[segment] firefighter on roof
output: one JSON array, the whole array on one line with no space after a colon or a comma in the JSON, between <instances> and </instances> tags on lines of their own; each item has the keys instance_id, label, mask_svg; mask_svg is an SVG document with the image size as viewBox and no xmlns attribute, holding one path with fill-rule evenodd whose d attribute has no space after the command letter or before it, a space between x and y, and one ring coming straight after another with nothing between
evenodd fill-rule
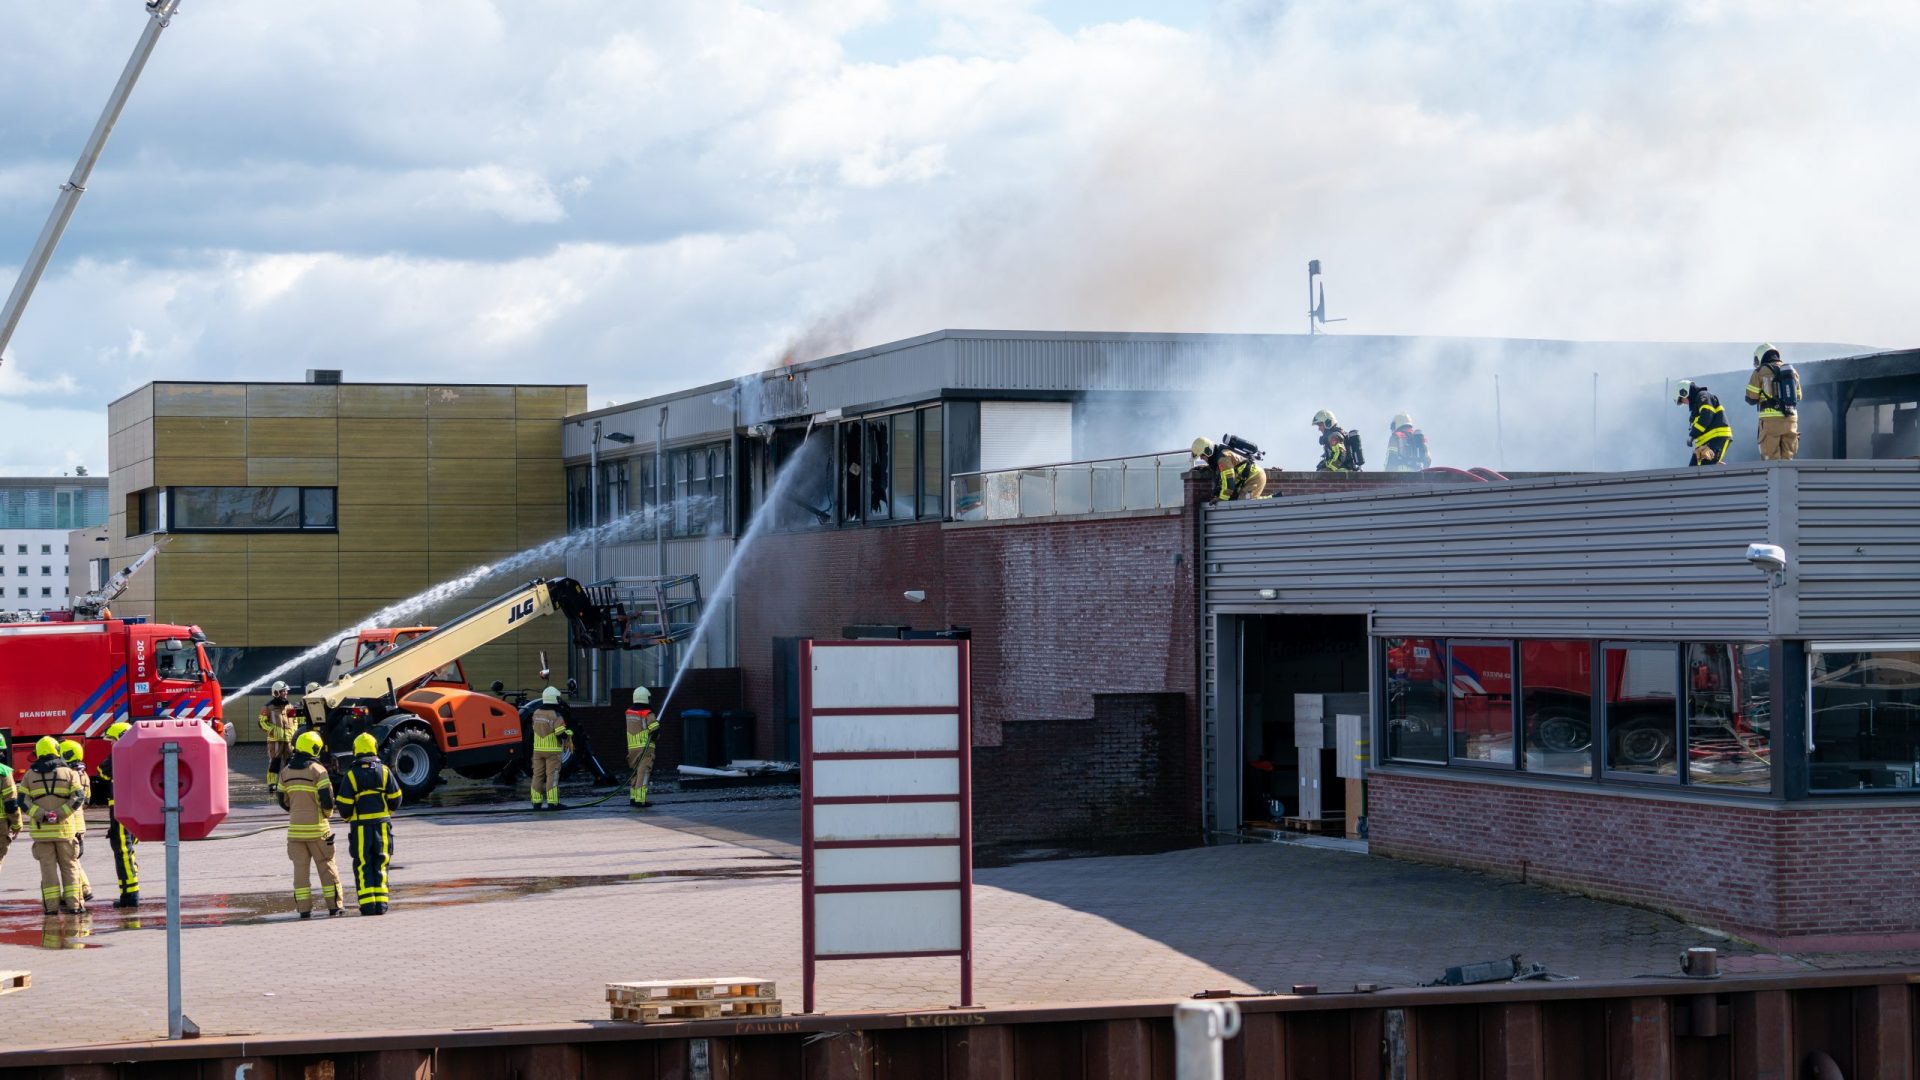
<instances>
[{"instance_id":1,"label":"firefighter on roof","mask_svg":"<svg viewBox=\"0 0 1920 1080\"><path fill-rule=\"evenodd\" d=\"M1319 440L1323 450L1321 459L1315 471L1358 471L1363 463L1357 432L1350 432L1340 427L1330 410L1321 409L1313 416L1313 424L1319 432Z\"/></svg>"},{"instance_id":2,"label":"firefighter on roof","mask_svg":"<svg viewBox=\"0 0 1920 1080\"><path fill-rule=\"evenodd\" d=\"M649 781L655 755L655 741L660 722L652 715L650 707L650 693L644 686L634 689L632 704L625 714L627 753L627 763L632 771L630 779L630 808L643 810L648 804Z\"/></svg>"},{"instance_id":3,"label":"firefighter on roof","mask_svg":"<svg viewBox=\"0 0 1920 1080\"><path fill-rule=\"evenodd\" d=\"M1675 402L1687 408L1690 416L1688 443L1692 449L1691 466L1715 465L1724 463L1732 435L1725 412L1717 396L1709 392L1704 385L1683 380L1678 383Z\"/></svg>"},{"instance_id":4,"label":"firefighter on roof","mask_svg":"<svg viewBox=\"0 0 1920 1080\"><path fill-rule=\"evenodd\" d=\"M15 805L28 817L34 857L41 865L41 895L45 914L83 911L78 874L75 817L80 814L85 797L82 779L61 757L56 739L46 735L35 744L35 760L19 782Z\"/></svg>"},{"instance_id":5,"label":"firefighter on roof","mask_svg":"<svg viewBox=\"0 0 1920 1080\"><path fill-rule=\"evenodd\" d=\"M1757 406L1758 426L1758 443L1762 458L1766 460L1791 460L1796 457L1799 443L1797 412L1800 399L1800 384L1797 374L1791 366L1782 363L1779 350L1770 344L1762 344L1755 349L1753 374L1744 394L1745 402Z\"/></svg>"},{"instance_id":6,"label":"firefighter on roof","mask_svg":"<svg viewBox=\"0 0 1920 1080\"><path fill-rule=\"evenodd\" d=\"M268 781L269 793L278 792L279 774L287 759L297 720L289 696L289 685L283 681L275 681L271 688L271 697L263 707L259 719L260 726L266 734L269 758Z\"/></svg>"},{"instance_id":7,"label":"firefighter on roof","mask_svg":"<svg viewBox=\"0 0 1920 1080\"><path fill-rule=\"evenodd\" d=\"M1229 434L1219 444L1204 438L1195 438L1190 452L1216 473L1217 479L1215 498L1219 501L1246 500L1263 498L1267 480L1265 469L1256 463L1262 455L1256 446Z\"/></svg>"},{"instance_id":8,"label":"firefighter on roof","mask_svg":"<svg viewBox=\"0 0 1920 1080\"><path fill-rule=\"evenodd\" d=\"M350 828L350 850L355 878L357 907L361 915L383 915L388 910L389 896L387 876L393 850L392 813L400 807L403 795L390 769L379 759L377 744L371 733L363 732L354 738L353 749L356 756L342 779L336 805Z\"/></svg>"},{"instance_id":9,"label":"firefighter on roof","mask_svg":"<svg viewBox=\"0 0 1920 1080\"><path fill-rule=\"evenodd\" d=\"M531 723L533 735L532 772L530 795L534 810L560 810L559 782L564 750L571 744L571 733L560 710L561 692L557 687L547 686L542 693L542 705L532 713Z\"/></svg>"},{"instance_id":10,"label":"firefighter on roof","mask_svg":"<svg viewBox=\"0 0 1920 1080\"><path fill-rule=\"evenodd\" d=\"M91 902L95 897L84 866L85 807L92 802L92 786L85 762L84 747L77 741L69 739L59 742L59 755L78 775L83 798L81 807L74 817L75 868L83 902Z\"/></svg>"},{"instance_id":11,"label":"firefighter on roof","mask_svg":"<svg viewBox=\"0 0 1920 1080\"><path fill-rule=\"evenodd\" d=\"M96 781L107 806L108 820L107 838L121 893L112 906L116 908L134 908L139 904L139 883L136 848L138 841L117 819L113 790L112 757L110 752L96 768ZM104 738L115 744L132 726L121 720L106 728Z\"/></svg>"},{"instance_id":12,"label":"firefighter on roof","mask_svg":"<svg viewBox=\"0 0 1920 1080\"><path fill-rule=\"evenodd\" d=\"M1409 413L1400 412L1391 419L1387 454L1386 472L1419 472L1431 467L1432 462L1425 435L1415 427Z\"/></svg>"},{"instance_id":13,"label":"firefighter on roof","mask_svg":"<svg viewBox=\"0 0 1920 1080\"><path fill-rule=\"evenodd\" d=\"M335 803L330 777L318 757L324 746L320 734L307 730L296 737L293 752L282 772L278 801L288 813L287 850L294 867L293 887L296 909L301 920L312 917L311 873L317 871L329 917L343 914L335 854L335 841L330 822Z\"/></svg>"}]
</instances>

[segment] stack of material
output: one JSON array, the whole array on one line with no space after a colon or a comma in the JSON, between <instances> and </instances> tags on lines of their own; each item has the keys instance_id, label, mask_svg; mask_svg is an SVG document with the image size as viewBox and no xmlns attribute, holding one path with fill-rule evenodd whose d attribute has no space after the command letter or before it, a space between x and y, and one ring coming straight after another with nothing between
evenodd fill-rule
<instances>
[{"instance_id":1,"label":"stack of material","mask_svg":"<svg viewBox=\"0 0 1920 1080\"><path fill-rule=\"evenodd\" d=\"M773 981L735 978L662 980L614 983L606 985L612 1019L645 1022L679 1021L683 1020L781 1016L782 1009Z\"/></svg>"},{"instance_id":2,"label":"stack of material","mask_svg":"<svg viewBox=\"0 0 1920 1080\"><path fill-rule=\"evenodd\" d=\"M31 977L30 972L22 970L0 971L0 994L10 993L30 988L31 984Z\"/></svg>"}]
</instances>

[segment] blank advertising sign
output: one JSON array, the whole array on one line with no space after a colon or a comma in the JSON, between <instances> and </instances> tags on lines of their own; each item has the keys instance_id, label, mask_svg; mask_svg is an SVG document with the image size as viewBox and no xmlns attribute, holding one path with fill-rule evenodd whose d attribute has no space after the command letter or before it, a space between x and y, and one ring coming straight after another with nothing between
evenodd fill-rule
<instances>
[{"instance_id":1,"label":"blank advertising sign","mask_svg":"<svg viewBox=\"0 0 1920 1080\"><path fill-rule=\"evenodd\" d=\"M830 960L955 956L961 960L961 1005L971 1005L971 871L969 642L963 641L884 641L803 641L801 651L801 730L805 1011L814 1011L816 962Z\"/></svg>"}]
</instances>

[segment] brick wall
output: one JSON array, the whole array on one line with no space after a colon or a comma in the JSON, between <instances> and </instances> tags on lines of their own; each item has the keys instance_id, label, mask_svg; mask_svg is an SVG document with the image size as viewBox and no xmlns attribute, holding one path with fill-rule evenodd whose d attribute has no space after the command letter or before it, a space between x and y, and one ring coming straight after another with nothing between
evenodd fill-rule
<instances>
[{"instance_id":1,"label":"brick wall","mask_svg":"<svg viewBox=\"0 0 1920 1080\"><path fill-rule=\"evenodd\" d=\"M1103 849L1195 837L1198 830L1198 792L1188 764L1193 755L1188 695L1177 693L1095 693L1091 717L1067 719L1014 719L1003 724L1001 745L973 750L975 845L1066 844Z\"/></svg>"},{"instance_id":2,"label":"brick wall","mask_svg":"<svg viewBox=\"0 0 1920 1080\"><path fill-rule=\"evenodd\" d=\"M618 775L625 767L625 703L631 701L631 691L623 688L614 691L614 707L572 706L570 723L588 735L596 755L607 769ZM739 709L742 703L739 668L697 668L687 671L674 698L672 712L676 718L683 709L704 709L716 715L723 711ZM655 758L655 773L670 775L682 762L682 724L662 716ZM666 687L651 687L652 701L657 709L666 699Z\"/></svg>"},{"instance_id":3,"label":"brick wall","mask_svg":"<svg viewBox=\"0 0 1920 1080\"><path fill-rule=\"evenodd\" d=\"M1368 824L1374 854L1469 867L1656 909L1772 945L1809 949L1920 945L1920 807L1749 807L1492 784L1438 777L1377 773L1370 776Z\"/></svg>"}]
</instances>

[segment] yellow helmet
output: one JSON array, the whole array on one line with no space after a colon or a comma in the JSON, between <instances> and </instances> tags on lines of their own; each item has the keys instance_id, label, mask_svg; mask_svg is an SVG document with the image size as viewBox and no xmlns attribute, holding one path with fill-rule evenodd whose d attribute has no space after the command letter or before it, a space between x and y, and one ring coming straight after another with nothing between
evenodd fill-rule
<instances>
[{"instance_id":1,"label":"yellow helmet","mask_svg":"<svg viewBox=\"0 0 1920 1080\"><path fill-rule=\"evenodd\" d=\"M369 732L362 732L356 736L353 742L354 753L358 755L367 755L376 754L378 750L378 745L373 735Z\"/></svg>"},{"instance_id":2,"label":"yellow helmet","mask_svg":"<svg viewBox=\"0 0 1920 1080\"><path fill-rule=\"evenodd\" d=\"M308 731L300 734L296 739L294 745L296 752L312 755L317 755L323 750L323 741L320 735L314 731Z\"/></svg>"},{"instance_id":3,"label":"yellow helmet","mask_svg":"<svg viewBox=\"0 0 1920 1080\"><path fill-rule=\"evenodd\" d=\"M84 760L84 747L78 742L70 739L61 741L58 746L58 753L65 760L72 764L81 764Z\"/></svg>"},{"instance_id":4,"label":"yellow helmet","mask_svg":"<svg viewBox=\"0 0 1920 1080\"><path fill-rule=\"evenodd\" d=\"M1203 436L1195 439L1191 445L1191 453L1193 457L1206 458L1211 454L1214 444Z\"/></svg>"},{"instance_id":5,"label":"yellow helmet","mask_svg":"<svg viewBox=\"0 0 1920 1080\"><path fill-rule=\"evenodd\" d=\"M116 741L133 727L129 722L119 721L109 726L104 733L104 737L110 741Z\"/></svg>"},{"instance_id":6,"label":"yellow helmet","mask_svg":"<svg viewBox=\"0 0 1920 1080\"><path fill-rule=\"evenodd\" d=\"M59 742L51 736L43 736L35 743L35 758L43 758L60 755Z\"/></svg>"}]
</instances>

